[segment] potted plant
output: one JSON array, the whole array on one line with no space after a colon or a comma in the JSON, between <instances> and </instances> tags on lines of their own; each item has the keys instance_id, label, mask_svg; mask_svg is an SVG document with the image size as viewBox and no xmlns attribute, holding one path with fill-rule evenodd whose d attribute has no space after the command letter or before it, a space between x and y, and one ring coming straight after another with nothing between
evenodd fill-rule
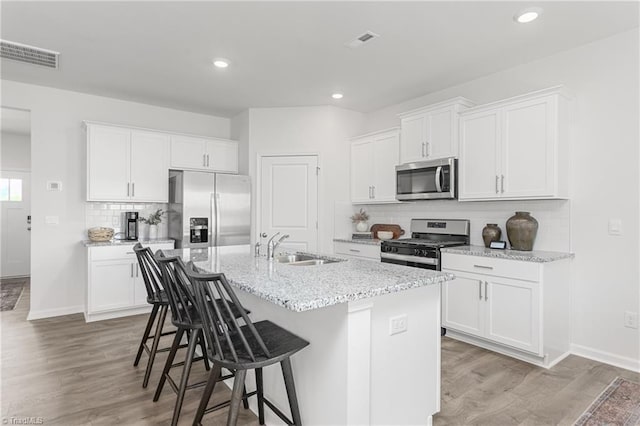
<instances>
[{"instance_id":1,"label":"potted plant","mask_svg":"<svg viewBox=\"0 0 640 426\"><path fill-rule=\"evenodd\" d=\"M162 221L162 217L166 212L159 208L156 212L150 214L148 218L141 218L140 220L141 222L149 225L149 229L148 238L151 239L157 239L158 233L158 226Z\"/></svg>"},{"instance_id":2,"label":"potted plant","mask_svg":"<svg viewBox=\"0 0 640 426\"><path fill-rule=\"evenodd\" d=\"M356 230L359 232L365 232L369 229L367 221L369 220L369 215L361 208L359 212L353 214L351 217L352 222L356 224Z\"/></svg>"}]
</instances>

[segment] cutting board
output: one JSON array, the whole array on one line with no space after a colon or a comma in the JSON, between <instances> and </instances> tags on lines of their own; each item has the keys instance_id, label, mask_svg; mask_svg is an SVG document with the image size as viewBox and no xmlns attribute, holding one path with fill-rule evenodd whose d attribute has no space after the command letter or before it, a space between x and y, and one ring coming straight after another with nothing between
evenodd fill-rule
<instances>
[{"instance_id":1,"label":"cutting board","mask_svg":"<svg viewBox=\"0 0 640 426\"><path fill-rule=\"evenodd\" d=\"M375 224L371 226L370 230L373 234L373 236L376 240L378 238L377 233L379 231L389 231L393 232L393 239L397 239L401 236L405 234L405 232L399 225L391 224Z\"/></svg>"}]
</instances>

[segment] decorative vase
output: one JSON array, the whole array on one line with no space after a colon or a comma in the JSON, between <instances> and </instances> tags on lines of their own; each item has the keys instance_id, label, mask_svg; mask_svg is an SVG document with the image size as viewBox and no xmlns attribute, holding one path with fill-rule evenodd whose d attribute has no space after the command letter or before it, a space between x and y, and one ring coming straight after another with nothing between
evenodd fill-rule
<instances>
[{"instance_id":1,"label":"decorative vase","mask_svg":"<svg viewBox=\"0 0 640 426\"><path fill-rule=\"evenodd\" d=\"M515 215L508 219L506 223L507 234L512 250L531 251L537 234L538 226L537 220L531 216L529 212L516 212Z\"/></svg>"},{"instance_id":2,"label":"decorative vase","mask_svg":"<svg viewBox=\"0 0 640 426\"><path fill-rule=\"evenodd\" d=\"M363 221L358 221L356 224L356 230L359 232L365 232L367 231L369 227L367 222Z\"/></svg>"},{"instance_id":3,"label":"decorative vase","mask_svg":"<svg viewBox=\"0 0 640 426\"><path fill-rule=\"evenodd\" d=\"M148 232L148 237L150 240L157 239L158 235L158 225L149 225Z\"/></svg>"},{"instance_id":4,"label":"decorative vase","mask_svg":"<svg viewBox=\"0 0 640 426\"><path fill-rule=\"evenodd\" d=\"M485 246L485 247L489 248L491 242L496 241L500 241L501 236L502 232L500 227L496 224L487 224L482 231L482 236Z\"/></svg>"}]
</instances>

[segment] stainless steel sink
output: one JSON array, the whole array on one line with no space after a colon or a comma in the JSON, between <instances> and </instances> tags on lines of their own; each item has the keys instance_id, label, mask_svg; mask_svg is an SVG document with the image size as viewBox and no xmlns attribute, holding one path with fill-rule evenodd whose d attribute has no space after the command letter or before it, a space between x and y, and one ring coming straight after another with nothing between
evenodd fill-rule
<instances>
[{"instance_id":1,"label":"stainless steel sink","mask_svg":"<svg viewBox=\"0 0 640 426\"><path fill-rule=\"evenodd\" d=\"M332 259L322 258L317 256L302 254L294 254L290 255L283 255L275 257L274 260L279 263L284 263L289 264L293 266L304 266L321 265L331 263L335 263L343 261L342 259Z\"/></svg>"}]
</instances>

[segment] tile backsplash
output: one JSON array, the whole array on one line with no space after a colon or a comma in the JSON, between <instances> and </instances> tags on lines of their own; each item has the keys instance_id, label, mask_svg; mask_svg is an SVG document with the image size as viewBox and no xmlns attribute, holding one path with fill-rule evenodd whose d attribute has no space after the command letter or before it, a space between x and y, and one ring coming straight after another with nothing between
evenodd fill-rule
<instances>
[{"instance_id":1,"label":"tile backsplash","mask_svg":"<svg viewBox=\"0 0 640 426\"><path fill-rule=\"evenodd\" d=\"M115 233L124 232L125 212L132 211L137 211L139 214L139 218L146 218L159 209L166 211L168 208L168 204L154 203L86 203L86 228L99 227L106 227L113 228ZM166 213L162 218L162 222L158 226L158 237L165 237L168 235L167 218ZM148 236L148 225L141 222L139 224L139 235L142 239Z\"/></svg>"}]
</instances>

